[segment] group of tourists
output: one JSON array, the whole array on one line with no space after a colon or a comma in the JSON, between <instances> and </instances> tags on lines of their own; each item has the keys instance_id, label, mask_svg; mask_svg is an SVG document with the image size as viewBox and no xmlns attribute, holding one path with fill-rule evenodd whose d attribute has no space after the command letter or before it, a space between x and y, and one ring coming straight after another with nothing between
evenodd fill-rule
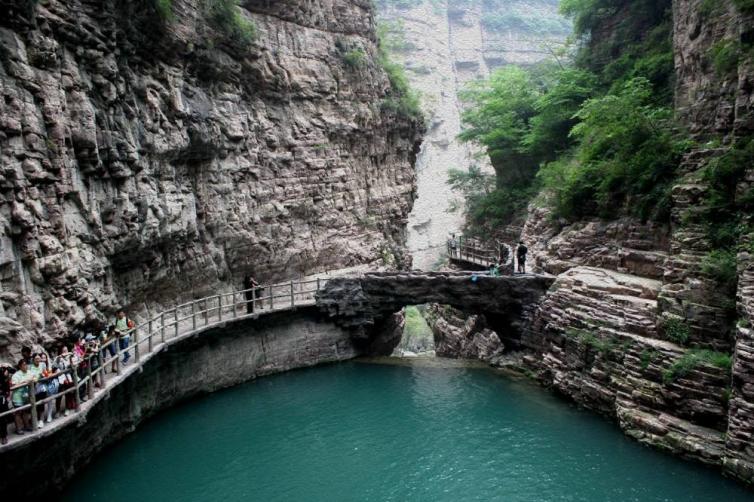
<instances>
[{"instance_id":1,"label":"group of tourists","mask_svg":"<svg viewBox=\"0 0 754 502\"><path fill-rule=\"evenodd\" d=\"M499 243L498 248L497 259L490 267L490 275L497 277L501 275L503 269L508 262L510 249L505 243ZM523 241L519 241L516 250L516 267L514 267L513 273L526 274L526 264L528 249ZM457 239L455 234L451 234L451 237L448 242L449 251L452 257L458 257L459 240Z\"/></svg>"},{"instance_id":2,"label":"group of tourists","mask_svg":"<svg viewBox=\"0 0 754 502\"><path fill-rule=\"evenodd\" d=\"M21 358L14 367L0 366L0 444L6 444L8 440L8 426L14 422L16 434L20 435L41 428L55 418L68 415L71 410L76 410L78 402L86 401L95 390L105 385L104 375L107 371L116 372L119 364L127 364L129 360L130 331L134 326L134 322L128 319L124 311L120 311L110 326L98 322L87 330L74 332L69 343L65 343L45 349L41 347L35 352L28 346L22 347ZM83 381L77 391L71 390L77 381ZM94 374L90 380L85 378L99 368L103 370ZM122 362L117 358L118 348L123 354ZM33 414L29 404L36 403ZM20 409L14 413L6 413L16 408ZM57 395L55 399L44 400ZM34 416L37 423L31 422Z\"/></svg>"}]
</instances>

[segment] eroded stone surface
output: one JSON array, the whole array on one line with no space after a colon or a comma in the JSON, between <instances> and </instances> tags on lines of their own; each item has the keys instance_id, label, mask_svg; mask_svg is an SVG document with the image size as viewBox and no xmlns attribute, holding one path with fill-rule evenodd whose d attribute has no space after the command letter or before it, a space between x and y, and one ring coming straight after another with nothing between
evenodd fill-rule
<instances>
[{"instance_id":1,"label":"eroded stone surface","mask_svg":"<svg viewBox=\"0 0 754 502\"><path fill-rule=\"evenodd\" d=\"M0 315L8 319L0 329L0 359L10 359L22 343L50 343L75 326L125 307L136 317L160 311L164 305L240 287L244 275L250 272L265 282L310 272L379 261L402 247L415 187L413 167L422 126L380 106L390 84L376 57L377 51L372 6L368 0L244 1L240 14L254 22L258 35L250 46L238 46L213 29L195 0L173 0L174 18L166 23L144 2L12 1L0 6L0 165ZM364 64L355 69L344 62L346 52L359 49L365 52Z\"/></svg>"},{"instance_id":2,"label":"eroded stone surface","mask_svg":"<svg viewBox=\"0 0 754 502\"><path fill-rule=\"evenodd\" d=\"M435 339L435 350L437 355L443 357L471 359L477 359L496 366L504 353L505 347L498 334L487 326L485 315L467 315L456 309L434 305L429 308L428 314Z\"/></svg>"},{"instance_id":3,"label":"eroded stone surface","mask_svg":"<svg viewBox=\"0 0 754 502\"><path fill-rule=\"evenodd\" d=\"M506 325L512 330L519 326L526 308L536 306L553 281L553 277L530 275L495 277L465 273L396 273L366 274L362 277L331 279L317 295L317 307L343 325L353 327L370 327L377 321L408 306L430 303L447 304L466 311L493 314L506 321Z\"/></svg>"}]
</instances>

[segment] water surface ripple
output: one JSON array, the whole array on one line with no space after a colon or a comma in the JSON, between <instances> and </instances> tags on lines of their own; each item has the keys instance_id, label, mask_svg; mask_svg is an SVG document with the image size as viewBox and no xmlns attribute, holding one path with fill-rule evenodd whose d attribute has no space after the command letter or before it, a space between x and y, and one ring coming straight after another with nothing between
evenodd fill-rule
<instances>
[{"instance_id":1,"label":"water surface ripple","mask_svg":"<svg viewBox=\"0 0 754 502\"><path fill-rule=\"evenodd\" d=\"M484 369L364 364L351 362L271 376L186 403L142 425L139 430L100 456L72 483L63 499L73 501L122 501L295 500L318 501L360 500L431 501L490 500L515 501L753 501L754 495L714 471L654 451L626 438L613 423L573 407L529 383L506 378Z\"/></svg>"}]
</instances>

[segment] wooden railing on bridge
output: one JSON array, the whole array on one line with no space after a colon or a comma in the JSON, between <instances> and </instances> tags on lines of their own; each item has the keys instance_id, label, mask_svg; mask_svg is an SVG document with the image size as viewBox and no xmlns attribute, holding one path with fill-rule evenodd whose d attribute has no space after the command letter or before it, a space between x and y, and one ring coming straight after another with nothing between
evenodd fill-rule
<instances>
[{"instance_id":1,"label":"wooden railing on bridge","mask_svg":"<svg viewBox=\"0 0 754 502\"><path fill-rule=\"evenodd\" d=\"M71 401L65 397L73 393L74 415L82 410L82 402L94 398L97 388L111 388L123 381L123 372L133 367L140 367L153 355L175 341L229 321L252 318L261 314L290 310L300 306L310 306L316 303L315 294L326 285L327 279L304 280L268 285L261 285L254 288L209 296L178 305L136 325L125 333L119 334L83 358L77 358L73 353L67 356L68 368L51 376L11 387L11 396L17 391L26 392L25 404L0 413L0 426L5 427L15 414L31 414L32 428L31 434L37 430L38 421L45 419L40 414L40 408L60 400ZM36 399L39 384L47 386L56 378L60 386L59 391L40 400ZM133 353L133 362L125 368L121 359ZM115 366L106 379L107 366Z\"/></svg>"}]
</instances>

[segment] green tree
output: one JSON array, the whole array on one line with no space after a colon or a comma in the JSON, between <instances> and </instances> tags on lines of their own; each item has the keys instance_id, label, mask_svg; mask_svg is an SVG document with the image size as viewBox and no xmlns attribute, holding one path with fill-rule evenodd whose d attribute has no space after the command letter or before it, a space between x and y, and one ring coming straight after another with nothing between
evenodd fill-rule
<instances>
[{"instance_id":1,"label":"green tree","mask_svg":"<svg viewBox=\"0 0 754 502\"><path fill-rule=\"evenodd\" d=\"M575 218L593 215L611 217L623 210L643 218L663 219L668 216L670 189L680 157L689 144L677 137L670 109L653 105L651 85L646 79L639 78L628 81L618 94L610 94L587 101L576 115L579 122L572 130L571 135L578 143L570 161L562 161L546 166L540 176L548 190L555 198L556 213L567 218Z\"/></svg>"}]
</instances>

